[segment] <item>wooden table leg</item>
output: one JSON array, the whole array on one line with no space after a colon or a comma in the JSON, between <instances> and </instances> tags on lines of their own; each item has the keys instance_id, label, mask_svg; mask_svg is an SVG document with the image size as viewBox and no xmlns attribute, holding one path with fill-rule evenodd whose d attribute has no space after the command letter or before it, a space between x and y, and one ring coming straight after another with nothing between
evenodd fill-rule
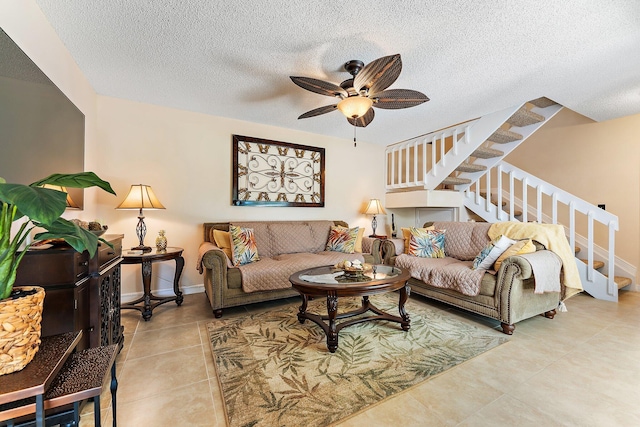
<instances>
[{"instance_id":1,"label":"wooden table leg","mask_svg":"<svg viewBox=\"0 0 640 427\"><path fill-rule=\"evenodd\" d=\"M329 324L326 332L327 336L327 346L330 352L333 353L337 350L338 346L338 333L336 325L336 318L338 307L338 299L337 295L335 291L329 291L327 297L327 307Z\"/></svg>"},{"instance_id":2,"label":"wooden table leg","mask_svg":"<svg viewBox=\"0 0 640 427\"><path fill-rule=\"evenodd\" d=\"M302 302L300 307L299 308L298 319L301 324L305 324L304 323L306 319L306 311L308 304L308 296L303 294L301 294Z\"/></svg>"},{"instance_id":3,"label":"wooden table leg","mask_svg":"<svg viewBox=\"0 0 640 427\"><path fill-rule=\"evenodd\" d=\"M144 307L142 311L143 320L147 321L151 318L152 314L151 305L151 288L152 266L152 262L149 260L144 260L142 263L142 273L143 289Z\"/></svg>"},{"instance_id":4,"label":"wooden table leg","mask_svg":"<svg viewBox=\"0 0 640 427\"><path fill-rule=\"evenodd\" d=\"M174 277L174 292L176 296L176 303L179 307L183 301L183 297L182 293L179 289L179 281L184 265L184 258L181 256L175 258L176 264L176 269Z\"/></svg>"},{"instance_id":5,"label":"wooden table leg","mask_svg":"<svg viewBox=\"0 0 640 427\"><path fill-rule=\"evenodd\" d=\"M401 290L400 288L399 307L399 313L403 321L401 323L401 327L404 331L408 331L410 328L410 316L406 311L404 306L410 294L410 287L407 283Z\"/></svg>"}]
</instances>

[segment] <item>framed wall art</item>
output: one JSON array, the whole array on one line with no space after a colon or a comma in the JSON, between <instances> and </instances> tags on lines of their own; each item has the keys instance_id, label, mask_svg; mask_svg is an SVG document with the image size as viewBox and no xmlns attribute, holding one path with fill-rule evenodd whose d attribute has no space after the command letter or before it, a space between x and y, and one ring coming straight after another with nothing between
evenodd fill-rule
<instances>
[{"instance_id":1,"label":"framed wall art","mask_svg":"<svg viewBox=\"0 0 640 427\"><path fill-rule=\"evenodd\" d=\"M233 135L233 152L232 204L236 206L281 206L304 207L324 207L325 159L325 149L314 147L237 135Z\"/></svg>"}]
</instances>

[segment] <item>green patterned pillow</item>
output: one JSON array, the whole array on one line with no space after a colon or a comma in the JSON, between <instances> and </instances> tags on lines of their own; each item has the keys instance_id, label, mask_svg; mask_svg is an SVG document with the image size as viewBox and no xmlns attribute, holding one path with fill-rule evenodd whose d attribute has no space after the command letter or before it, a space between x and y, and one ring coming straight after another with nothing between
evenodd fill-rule
<instances>
[{"instance_id":1,"label":"green patterned pillow","mask_svg":"<svg viewBox=\"0 0 640 427\"><path fill-rule=\"evenodd\" d=\"M359 227L352 228L348 228L336 226L332 226L330 232L326 247L326 251L331 251L347 253L355 253L355 246L359 231Z\"/></svg>"},{"instance_id":2,"label":"green patterned pillow","mask_svg":"<svg viewBox=\"0 0 640 427\"><path fill-rule=\"evenodd\" d=\"M232 262L234 266L244 265L259 260L258 251L255 239L253 228L242 228L238 226L230 225L229 230L231 238Z\"/></svg>"},{"instance_id":3,"label":"green patterned pillow","mask_svg":"<svg viewBox=\"0 0 640 427\"><path fill-rule=\"evenodd\" d=\"M433 230L411 227L410 232L409 247L408 254L414 256L426 258L444 258L445 230Z\"/></svg>"}]
</instances>

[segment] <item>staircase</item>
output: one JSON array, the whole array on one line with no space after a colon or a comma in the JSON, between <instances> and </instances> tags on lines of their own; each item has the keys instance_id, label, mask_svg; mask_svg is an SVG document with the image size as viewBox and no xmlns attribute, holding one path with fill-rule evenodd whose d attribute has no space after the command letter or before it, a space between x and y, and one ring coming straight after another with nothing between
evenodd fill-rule
<instances>
[{"instance_id":1,"label":"staircase","mask_svg":"<svg viewBox=\"0 0 640 427\"><path fill-rule=\"evenodd\" d=\"M504 158L558 112L563 107L548 98L539 98L532 101L389 146L386 150L386 197L385 204L386 208L464 206L484 221L535 221L543 223L563 224L571 246L587 252L584 261L576 258L584 289L595 298L616 301L618 289L631 283L624 276L635 276L634 267L615 257L615 233L618 229L617 217L505 162Z\"/></svg>"}]
</instances>

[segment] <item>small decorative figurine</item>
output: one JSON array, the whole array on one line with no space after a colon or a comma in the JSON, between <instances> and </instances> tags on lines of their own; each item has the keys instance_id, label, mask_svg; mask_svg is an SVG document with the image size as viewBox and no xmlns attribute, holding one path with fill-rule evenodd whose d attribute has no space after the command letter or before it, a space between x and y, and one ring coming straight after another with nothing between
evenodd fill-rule
<instances>
[{"instance_id":1,"label":"small decorative figurine","mask_svg":"<svg viewBox=\"0 0 640 427\"><path fill-rule=\"evenodd\" d=\"M159 234L157 238L156 239L156 247L158 251L162 251L167 249L167 239L165 235L165 230L159 230Z\"/></svg>"}]
</instances>

